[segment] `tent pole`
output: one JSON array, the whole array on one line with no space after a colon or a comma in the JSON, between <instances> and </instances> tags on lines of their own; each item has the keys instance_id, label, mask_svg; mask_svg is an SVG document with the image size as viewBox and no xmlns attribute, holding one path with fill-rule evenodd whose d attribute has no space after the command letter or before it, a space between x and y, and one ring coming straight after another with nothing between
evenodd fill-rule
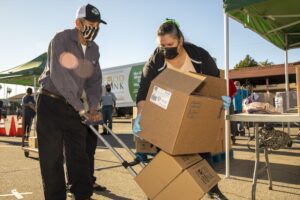
<instances>
[{"instance_id":1,"label":"tent pole","mask_svg":"<svg viewBox=\"0 0 300 200\"><path fill-rule=\"evenodd\" d=\"M229 74L228 76L229 70L229 18L227 13L225 11L224 16L224 56L225 72L226 86L227 92L227 96L229 96ZM226 120L225 118L225 148L226 162L225 160L226 166L226 172L225 177L228 178L230 177L230 148L229 150L230 145L229 142L230 142L229 138L229 134L230 120ZM226 109L225 112L225 116L228 116L229 114L229 109Z\"/></svg>"},{"instance_id":2,"label":"tent pole","mask_svg":"<svg viewBox=\"0 0 300 200\"><path fill-rule=\"evenodd\" d=\"M5 89L6 85L4 82L3 86L4 84L3 89L3 99L5 99L5 95L6 87Z\"/></svg>"},{"instance_id":3,"label":"tent pole","mask_svg":"<svg viewBox=\"0 0 300 200\"><path fill-rule=\"evenodd\" d=\"M285 54L285 84L286 100L286 107L288 113L290 107L289 103L290 105L289 98L289 80L288 63L288 36L289 35L285 34L285 47L286 45ZM290 123L286 124L288 125L288 134L290 134Z\"/></svg>"},{"instance_id":4,"label":"tent pole","mask_svg":"<svg viewBox=\"0 0 300 200\"><path fill-rule=\"evenodd\" d=\"M36 76L34 76L34 89L35 99L36 97Z\"/></svg>"},{"instance_id":5,"label":"tent pole","mask_svg":"<svg viewBox=\"0 0 300 200\"><path fill-rule=\"evenodd\" d=\"M37 88L36 90L37 83L37 79L35 75L34 77L34 99L37 100ZM37 136L36 127L36 118L33 119L34 129L34 136Z\"/></svg>"}]
</instances>

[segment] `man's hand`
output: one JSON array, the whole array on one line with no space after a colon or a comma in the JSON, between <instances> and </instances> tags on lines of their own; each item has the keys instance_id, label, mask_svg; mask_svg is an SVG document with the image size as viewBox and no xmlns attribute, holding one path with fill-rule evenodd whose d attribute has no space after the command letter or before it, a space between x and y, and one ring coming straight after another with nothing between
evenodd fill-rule
<instances>
[{"instance_id":1,"label":"man's hand","mask_svg":"<svg viewBox=\"0 0 300 200\"><path fill-rule=\"evenodd\" d=\"M102 115L99 111L98 113L96 109L91 109L93 110L89 110L91 111L87 114L88 118L89 121L93 121L94 122L102 120Z\"/></svg>"},{"instance_id":2,"label":"man's hand","mask_svg":"<svg viewBox=\"0 0 300 200\"><path fill-rule=\"evenodd\" d=\"M79 110L79 115L80 115L82 119L82 123L86 124L87 125L95 125L102 124L102 114L98 112L96 111L98 110L91 110L91 111L87 113L85 110L81 110L80 112Z\"/></svg>"}]
</instances>

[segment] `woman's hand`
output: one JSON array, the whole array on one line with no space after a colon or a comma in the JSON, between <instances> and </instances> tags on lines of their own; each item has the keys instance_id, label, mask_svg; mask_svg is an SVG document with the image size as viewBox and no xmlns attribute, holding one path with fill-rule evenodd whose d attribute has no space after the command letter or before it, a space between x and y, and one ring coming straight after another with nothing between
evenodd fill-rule
<instances>
[{"instance_id":1,"label":"woman's hand","mask_svg":"<svg viewBox=\"0 0 300 200\"><path fill-rule=\"evenodd\" d=\"M135 119L134 122L133 130L131 131L135 134L138 134L141 130L140 123L141 117L141 113L139 113Z\"/></svg>"},{"instance_id":2,"label":"woman's hand","mask_svg":"<svg viewBox=\"0 0 300 200\"><path fill-rule=\"evenodd\" d=\"M228 96L222 96L224 110L225 110L229 109L231 102L231 98Z\"/></svg>"}]
</instances>

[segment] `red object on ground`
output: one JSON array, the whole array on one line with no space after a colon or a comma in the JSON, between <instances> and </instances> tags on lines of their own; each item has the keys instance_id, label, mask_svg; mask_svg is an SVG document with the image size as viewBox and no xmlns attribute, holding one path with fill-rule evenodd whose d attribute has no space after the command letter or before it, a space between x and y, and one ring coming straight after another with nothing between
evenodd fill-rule
<instances>
[{"instance_id":1,"label":"red object on ground","mask_svg":"<svg viewBox=\"0 0 300 200\"><path fill-rule=\"evenodd\" d=\"M22 119L18 119L17 135L18 137L22 137L23 135Z\"/></svg>"},{"instance_id":2,"label":"red object on ground","mask_svg":"<svg viewBox=\"0 0 300 200\"><path fill-rule=\"evenodd\" d=\"M4 121L2 118L0 121L0 136L6 136L6 133Z\"/></svg>"},{"instance_id":3,"label":"red object on ground","mask_svg":"<svg viewBox=\"0 0 300 200\"><path fill-rule=\"evenodd\" d=\"M15 121L14 117L12 117L11 122L9 133L9 136L13 137L16 136L16 130Z\"/></svg>"}]
</instances>

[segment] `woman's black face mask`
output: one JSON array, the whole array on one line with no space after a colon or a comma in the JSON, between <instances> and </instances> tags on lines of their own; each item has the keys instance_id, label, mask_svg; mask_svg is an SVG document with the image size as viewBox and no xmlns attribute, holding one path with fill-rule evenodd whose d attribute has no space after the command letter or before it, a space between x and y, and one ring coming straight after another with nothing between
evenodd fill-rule
<instances>
[{"instance_id":1,"label":"woman's black face mask","mask_svg":"<svg viewBox=\"0 0 300 200\"><path fill-rule=\"evenodd\" d=\"M178 50L177 52L178 47L160 47L160 52L164 55L166 59L174 59L178 54Z\"/></svg>"}]
</instances>

